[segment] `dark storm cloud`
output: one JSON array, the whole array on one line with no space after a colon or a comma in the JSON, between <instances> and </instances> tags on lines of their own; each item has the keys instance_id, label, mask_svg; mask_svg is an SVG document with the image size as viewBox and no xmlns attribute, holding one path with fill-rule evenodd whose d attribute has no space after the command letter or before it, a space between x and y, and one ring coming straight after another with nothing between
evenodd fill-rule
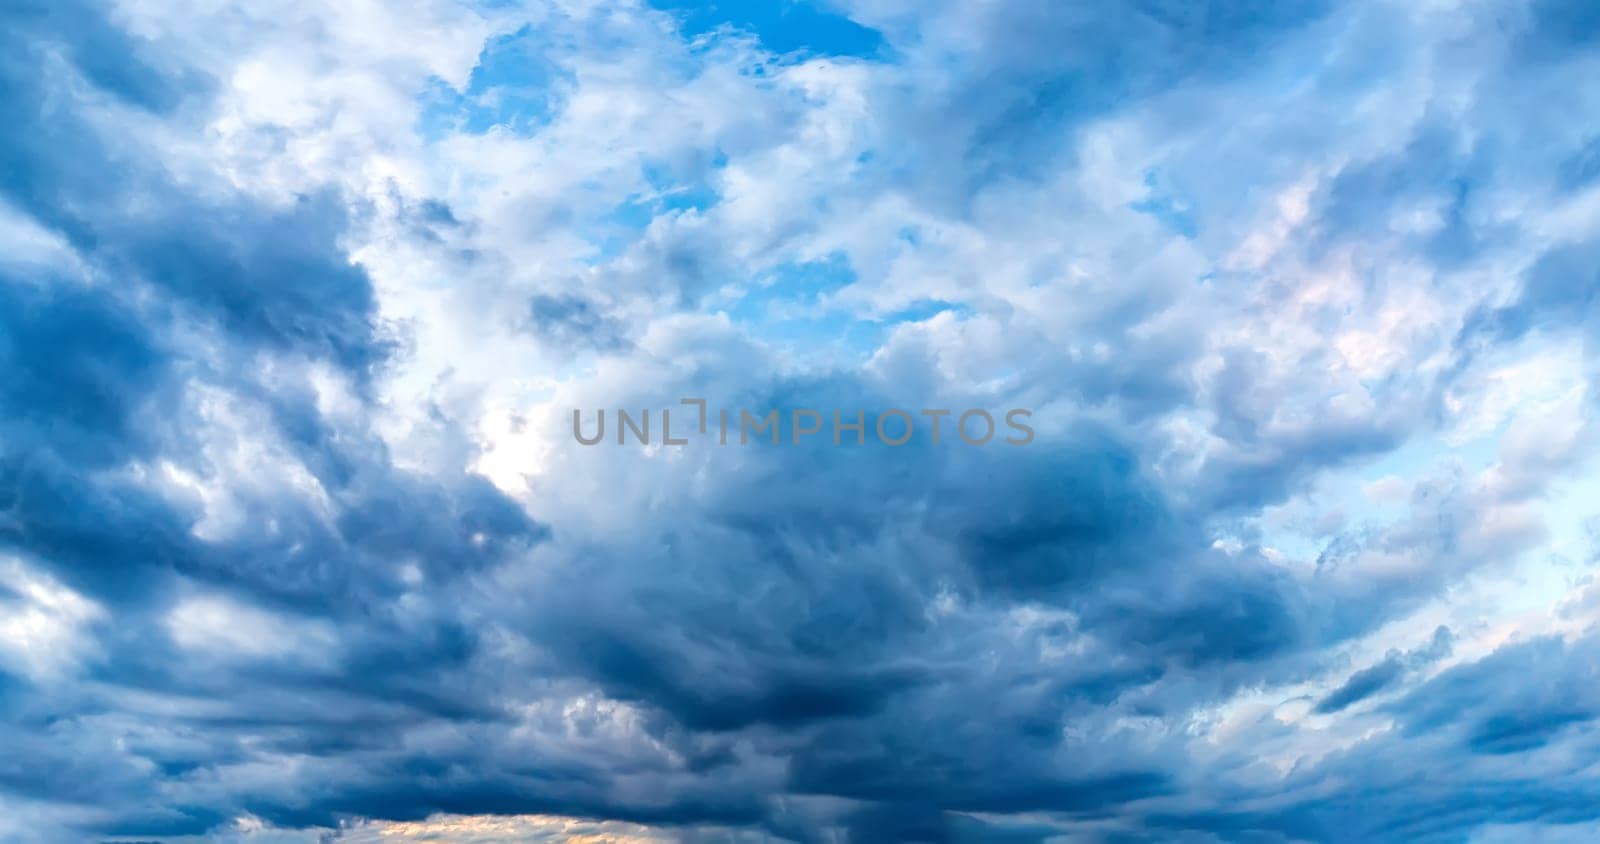
<instances>
[{"instance_id":1,"label":"dark storm cloud","mask_svg":"<svg viewBox=\"0 0 1600 844\"><path fill-rule=\"evenodd\" d=\"M1596 716L1592 661L1597 641L1592 633L1567 644L1549 637L1503 646L1485 658L1448 669L1411 690L1386 708L1401 725L1293 773L1288 785L1312 789L1319 783L1345 783L1325 796L1307 798L1282 811L1174 817L1161 821L1177 828L1209 828L1230 836L1245 830L1317 840L1367 840L1397 838L1428 842L1461 841L1464 831L1487 824L1544 824L1553 835L1566 825L1591 822L1600 817L1600 786L1561 759L1566 754L1589 759L1596 750L1595 737L1582 727ZM1506 772L1507 757L1514 755L1528 768L1518 775ZM1553 755L1538 755L1546 747Z\"/></svg>"},{"instance_id":2,"label":"dark storm cloud","mask_svg":"<svg viewBox=\"0 0 1600 844\"><path fill-rule=\"evenodd\" d=\"M1441 627L1436 632L1433 642L1425 649L1403 654L1392 652L1377 664L1353 673L1345 683L1318 702L1314 710L1323 714L1338 712L1391 686L1409 670L1419 665L1434 661L1449 653L1451 638L1448 628Z\"/></svg>"},{"instance_id":3,"label":"dark storm cloud","mask_svg":"<svg viewBox=\"0 0 1600 844\"><path fill-rule=\"evenodd\" d=\"M481 637L445 604L396 611L400 563L415 558L425 576L445 580L543 540L546 531L480 478L428 479L393 467L380 441L324 417L309 386L262 375L261 353L325 361L348 375L359 394L390 348L374 322L371 284L334 243L345 225L345 206L331 195L308 196L284 208L191 191L146 149L107 132L99 120L118 108L180 114L208 85L185 71L154 64L93 5L26 4L7 10L0 84L10 117L0 135L7 164L0 179L4 200L54 229L81 257L83 274L15 265L0 277L0 508L0 546L107 608L113 621L95 624L101 644L78 689L4 675L8 756L0 783L12 795L104 807L99 833L150 835L206 832L243 809L239 797L190 803L160 796L159 784L250 759L246 734L279 752L327 756L391 746L394 726L438 719L470 723L502 717L478 679ZM166 460L207 473L194 405L183 397L192 383L204 383L249 405L328 494L334 518L277 488L240 502L243 528L222 541L198 538L194 513L114 470L131 460ZM284 613L280 641L256 641L264 656L253 666L209 666L174 647L163 618L175 600L197 582L233 596L240 604ZM313 661L271 654L306 654L293 638L332 617L340 634ZM206 715L186 715L155 701L205 700Z\"/></svg>"},{"instance_id":4,"label":"dark storm cloud","mask_svg":"<svg viewBox=\"0 0 1600 844\"><path fill-rule=\"evenodd\" d=\"M1590 636L1570 645L1551 637L1503 647L1485 659L1444 672L1394 705L1409 734L1448 733L1476 753L1502 754L1535 749L1553 740L1566 728L1600 716L1600 705L1589 679L1594 670L1590 661L1597 647L1597 640Z\"/></svg>"}]
</instances>

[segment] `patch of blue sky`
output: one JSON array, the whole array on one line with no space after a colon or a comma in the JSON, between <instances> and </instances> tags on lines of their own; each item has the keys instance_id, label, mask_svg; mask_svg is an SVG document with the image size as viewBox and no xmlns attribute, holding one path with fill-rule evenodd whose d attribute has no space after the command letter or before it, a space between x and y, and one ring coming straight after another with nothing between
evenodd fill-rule
<instances>
[{"instance_id":1,"label":"patch of blue sky","mask_svg":"<svg viewBox=\"0 0 1600 844\"><path fill-rule=\"evenodd\" d=\"M1550 533L1550 551L1569 561L1592 563L1600 560L1600 474L1594 471L1594 460L1591 456L1567 476L1552 483L1540 512Z\"/></svg>"},{"instance_id":2,"label":"patch of blue sky","mask_svg":"<svg viewBox=\"0 0 1600 844\"><path fill-rule=\"evenodd\" d=\"M1579 150L1566 158L1559 167L1559 185L1563 190L1572 191L1580 190L1600 179L1600 136L1593 137Z\"/></svg>"},{"instance_id":3,"label":"patch of blue sky","mask_svg":"<svg viewBox=\"0 0 1600 844\"><path fill-rule=\"evenodd\" d=\"M924 299L913 302L882 317L876 321L886 326L892 326L904 323L924 322L942 313L949 311L963 317L971 315L972 311L968 306L936 299Z\"/></svg>"},{"instance_id":4,"label":"patch of blue sky","mask_svg":"<svg viewBox=\"0 0 1600 844\"><path fill-rule=\"evenodd\" d=\"M730 313L736 324L760 326L755 332L763 343L824 368L853 366L865 361L883 342L885 335L884 325L871 320L864 320L836 308L821 308L805 312L796 311L752 322Z\"/></svg>"},{"instance_id":5,"label":"patch of blue sky","mask_svg":"<svg viewBox=\"0 0 1600 844\"><path fill-rule=\"evenodd\" d=\"M530 26L490 40L481 53L464 91L435 78L419 97L421 104L417 130L429 142L453 133L483 134L497 127L519 135L530 135L551 121L559 106L559 94L565 73L542 54L537 36Z\"/></svg>"},{"instance_id":6,"label":"patch of blue sky","mask_svg":"<svg viewBox=\"0 0 1600 844\"><path fill-rule=\"evenodd\" d=\"M1192 240L1197 235L1197 225L1192 201L1180 190L1173 185L1171 179L1158 171L1148 171L1144 177L1144 183L1150 190L1146 197L1130 205L1133 210L1153 217L1170 230Z\"/></svg>"},{"instance_id":7,"label":"patch of blue sky","mask_svg":"<svg viewBox=\"0 0 1600 844\"><path fill-rule=\"evenodd\" d=\"M652 191L648 199L659 212L682 211L689 210L703 211L720 201L720 194L708 180L709 173L699 174L691 178L683 178L675 174L665 165L649 164L644 167L643 174ZM712 169L719 169L727 163L725 156L718 155L711 162Z\"/></svg>"},{"instance_id":8,"label":"patch of blue sky","mask_svg":"<svg viewBox=\"0 0 1600 844\"><path fill-rule=\"evenodd\" d=\"M784 264L743 291L728 312L730 317L738 321L757 322L816 311L822 308L826 297L851 285L856 281L856 274L845 255L835 254L823 260Z\"/></svg>"},{"instance_id":9,"label":"patch of blue sky","mask_svg":"<svg viewBox=\"0 0 1600 844\"><path fill-rule=\"evenodd\" d=\"M838 302L834 296L856 282L856 274L843 254L836 254L821 261L784 264L759 283L741 292L724 310L734 323L749 328L776 347L799 350L823 347L830 353L822 356L838 363L865 361L884 341L894 326L904 323L924 321L946 311L968 312L964 307L937 300L920 300L890 313L870 316Z\"/></svg>"},{"instance_id":10,"label":"patch of blue sky","mask_svg":"<svg viewBox=\"0 0 1600 844\"><path fill-rule=\"evenodd\" d=\"M774 53L869 58L881 58L887 47L882 34L828 8L827 4L813 0L649 0L651 6L672 13L677 20L685 37L694 38L725 26L754 35L765 49Z\"/></svg>"},{"instance_id":11,"label":"patch of blue sky","mask_svg":"<svg viewBox=\"0 0 1600 844\"><path fill-rule=\"evenodd\" d=\"M709 172L681 179L666 166L648 163L642 170L648 188L630 195L601 220L599 226L587 236L596 249L593 261L609 260L616 257L640 237L653 221L662 216L692 212L703 212L720 202L720 195L709 179ZM720 168L726 161L719 156L710 163L713 168Z\"/></svg>"},{"instance_id":12,"label":"patch of blue sky","mask_svg":"<svg viewBox=\"0 0 1600 844\"><path fill-rule=\"evenodd\" d=\"M1416 438L1378 458L1331 474L1321 479L1312 495L1318 513L1338 512L1343 515L1345 528L1380 528L1404 518L1411 512L1410 485L1431 477L1444 461L1454 461L1467 476L1484 471L1492 466L1498 455L1501 429L1454 446L1434 438ZM1315 560L1338 536L1314 531L1301 530L1301 525L1264 519L1259 523L1261 544L1275 549L1292 559ZM1406 486L1405 496L1380 494L1379 484L1387 479L1395 479Z\"/></svg>"}]
</instances>

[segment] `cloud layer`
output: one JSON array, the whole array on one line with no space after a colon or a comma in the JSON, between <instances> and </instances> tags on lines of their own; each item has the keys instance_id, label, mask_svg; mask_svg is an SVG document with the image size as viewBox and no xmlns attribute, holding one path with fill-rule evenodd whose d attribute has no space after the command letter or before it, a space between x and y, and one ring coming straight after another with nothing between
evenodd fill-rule
<instances>
[{"instance_id":1,"label":"cloud layer","mask_svg":"<svg viewBox=\"0 0 1600 844\"><path fill-rule=\"evenodd\" d=\"M1600 87L1600 16L1581 0L1292 3L793 2L758 11L673 2L200 3L189 0L21 0L0 18L0 609L0 838L22 841L129 840L1455 841L1590 840L1600 827L1595 384L1600 324ZM668 408L693 395L730 409L1030 408L1037 439L1024 448L916 438L906 445L578 446L571 410Z\"/></svg>"}]
</instances>

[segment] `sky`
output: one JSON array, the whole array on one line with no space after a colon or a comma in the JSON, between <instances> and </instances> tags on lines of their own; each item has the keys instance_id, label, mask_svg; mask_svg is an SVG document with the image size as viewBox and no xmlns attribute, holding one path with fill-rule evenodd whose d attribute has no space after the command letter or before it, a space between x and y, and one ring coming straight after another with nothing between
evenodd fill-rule
<instances>
[{"instance_id":1,"label":"sky","mask_svg":"<svg viewBox=\"0 0 1600 844\"><path fill-rule=\"evenodd\" d=\"M1600 7L1588 0L1096 0L717 0L8 0L0 25L0 841L264 844L559 841L810 842L1585 842L1600 839L1600 381ZM909 441L579 445L571 414L677 408L686 396L734 410L1028 409L1028 444Z\"/></svg>"}]
</instances>

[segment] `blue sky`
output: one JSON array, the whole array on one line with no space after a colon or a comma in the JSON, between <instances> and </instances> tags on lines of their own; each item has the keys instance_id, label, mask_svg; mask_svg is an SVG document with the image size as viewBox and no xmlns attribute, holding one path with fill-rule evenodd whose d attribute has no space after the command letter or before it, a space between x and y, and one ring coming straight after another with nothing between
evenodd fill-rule
<instances>
[{"instance_id":1,"label":"blue sky","mask_svg":"<svg viewBox=\"0 0 1600 844\"><path fill-rule=\"evenodd\" d=\"M1600 484L1595 483L1600 322L1600 62L1600 13L1583 0L1272 2L683 2L20 0L0 13L0 840L23 842L727 841L866 842L1592 841L1600 837ZM688 395L728 408L1032 408L1036 440L1023 448L914 440L909 446L581 447L569 436L572 409L671 407Z\"/></svg>"}]
</instances>

